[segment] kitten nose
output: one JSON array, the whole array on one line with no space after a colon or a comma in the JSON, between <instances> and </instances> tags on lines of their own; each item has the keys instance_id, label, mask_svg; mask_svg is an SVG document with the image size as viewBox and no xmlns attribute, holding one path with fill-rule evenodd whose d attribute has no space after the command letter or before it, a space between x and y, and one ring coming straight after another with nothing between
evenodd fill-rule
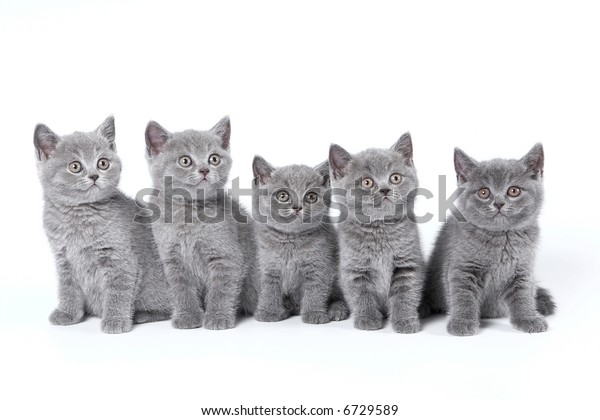
<instances>
[{"instance_id":1,"label":"kitten nose","mask_svg":"<svg viewBox=\"0 0 600 420\"><path fill-rule=\"evenodd\" d=\"M89 178L95 182L98 180L99 176L100 175L95 174L94 175L90 175Z\"/></svg>"},{"instance_id":2,"label":"kitten nose","mask_svg":"<svg viewBox=\"0 0 600 420\"><path fill-rule=\"evenodd\" d=\"M382 188L379 190L383 195L387 195L390 191L390 189L388 188Z\"/></svg>"},{"instance_id":3,"label":"kitten nose","mask_svg":"<svg viewBox=\"0 0 600 420\"><path fill-rule=\"evenodd\" d=\"M302 207L300 206L293 206L292 209L297 213L302 210Z\"/></svg>"},{"instance_id":4,"label":"kitten nose","mask_svg":"<svg viewBox=\"0 0 600 420\"><path fill-rule=\"evenodd\" d=\"M494 202L494 206L499 210L506 204L503 202Z\"/></svg>"},{"instance_id":5,"label":"kitten nose","mask_svg":"<svg viewBox=\"0 0 600 420\"><path fill-rule=\"evenodd\" d=\"M203 168L198 171L201 173L205 178L206 176L209 172L210 172L208 168Z\"/></svg>"}]
</instances>

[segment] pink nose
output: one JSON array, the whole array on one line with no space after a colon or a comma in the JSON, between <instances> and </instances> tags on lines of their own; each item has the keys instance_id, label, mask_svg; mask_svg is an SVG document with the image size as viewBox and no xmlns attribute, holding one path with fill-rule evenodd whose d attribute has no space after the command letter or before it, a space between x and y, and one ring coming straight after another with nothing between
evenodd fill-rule
<instances>
[{"instance_id":1,"label":"pink nose","mask_svg":"<svg viewBox=\"0 0 600 420\"><path fill-rule=\"evenodd\" d=\"M209 169L200 169L199 171L205 178L206 176L209 172Z\"/></svg>"}]
</instances>

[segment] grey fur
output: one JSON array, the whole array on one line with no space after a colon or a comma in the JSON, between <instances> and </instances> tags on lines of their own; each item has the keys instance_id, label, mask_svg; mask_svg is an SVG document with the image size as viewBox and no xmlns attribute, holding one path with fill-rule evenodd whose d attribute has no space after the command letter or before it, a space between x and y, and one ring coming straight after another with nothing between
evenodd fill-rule
<instances>
[{"instance_id":1,"label":"grey fur","mask_svg":"<svg viewBox=\"0 0 600 420\"><path fill-rule=\"evenodd\" d=\"M331 145L329 159L331 168L332 186L346 192L344 199L350 216L339 224L341 284L354 316L354 326L359 329L370 330L383 328L384 317L389 317L394 331L402 333L416 333L420 328L418 313L424 279L424 267L417 225L409 219L410 192L416 189L418 184L413 158L411 137L407 132L392 146L391 150L371 149L352 155L337 145ZM366 199L355 201L349 190L364 194ZM402 176L400 183L391 183L391 176L397 173ZM362 182L367 178L372 179L374 185L370 188L363 187Z\"/></svg>"},{"instance_id":2,"label":"grey fur","mask_svg":"<svg viewBox=\"0 0 600 420\"><path fill-rule=\"evenodd\" d=\"M450 312L448 331L454 335L472 335L478 332L481 318L494 318L509 315L512 325L519 330L532 333L546 331L548 325L542 315L552 314L556 308L548 290L539 288L534 283L533 272L536 246L539 234L538 219L543 199L543 187L542 180L544 157L542 145L537 143L521 160L496 159L478 163L459 149L455 149L455 165L459 187L466 189L459 198L457 207L467 219L467 223L460 223L454 218L449 219L440 232L428 268L426 290L422 310L423 315L433 312ZM508 194L509 188L517 186L522 192L514 198ZM489 189L489 197L480 198L479 191L483 188Z\"/></svg>"},{"instance_id":3,"label":"grey fur","mask_svg":"<svg viewBox=\"0 0 600 420\"><path fill-rule=\"evenodd\" d=\"M44 227L56 260L59 285L58 306L50 316L50 323L57 325L70 325L82 321L86 315L102 317L102 331L109 333L123 333L131 330L133 321L137 323L167 319L170 315L170 303L167 296L167 286L150 227L133 221L137 211L136 203L118 190L121 166L115 145L114 118L108 117L95 131L87 133L77 132L64 136L58 136L42 123L35 127L34 139L39 175L44 195ZM97 163L103 158L108 159L111 166L101 170ZM71 162L79 162L79 173L73 173L69 169Z\"/></svg>"},{"instance_id":4,"label":"grey fur","mask_svg":"<svg viewBox=\"0 0 600 420\"><path fill-rule=\"evenodd\" d=\"M230 121L225 117L209 131L188 130L176 133L170 133L155 122L149 122L146 129L147 160L154 185L161 193L153 200L161 209L161 219L152 225L168 281L171 287L174 309L172 323L175 328L196 328L202 326L209 329L226 329L234 327L237 313L240 309L249 314L254 312L258 296L256 268L256 248L253 225L249 217L245 224L234 218L236 209L245 215L238 202L223 192L232 163L229 149ZM185 190L189 197L183 198L177 191L170 193L163 186L167 176L172 178L173 188ZM217 222L205 220L197 215L223 214L223 219ZM219 155L220 162L214 166L208 161L213 154ZM181 157L189 157L191 164L185 168L180 162ZM172 210L168 209L167 202L172 202Z\"/></svg>"},{"instance_id":5,"label":"grey fur","mask_svg":"<svg viewBox=\"0 0 600 420\"><path fill-rule=\"evenodd\" d=\"M304 323L321 324L333 320L338 321L348 318L349 312L339 287L339 254L335 229L331 224L326 224L324 219L328 211L323 195L329 186L329 168L326 162L314 168L303 165L293 165L275 168L257 155L253 162L254 181L253 186L253 208L268 218L265 223L257 224L258 251L261 276L261 292L255 318L260 321L279 321L291 315L300 314ZM278 201L274 195L283 191L287 193L289 199L285 202ZM316 200L313 204L305 201L308 194L315 194Z\"/></svg>"}]
</instances>

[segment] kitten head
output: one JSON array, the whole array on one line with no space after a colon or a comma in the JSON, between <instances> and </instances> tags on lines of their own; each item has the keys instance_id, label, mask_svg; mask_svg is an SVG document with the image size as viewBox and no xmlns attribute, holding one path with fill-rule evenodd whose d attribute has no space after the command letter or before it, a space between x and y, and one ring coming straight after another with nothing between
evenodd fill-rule
<instances>
[{"instance_id":1,"label":"kitten head","mask_svg":"<svg viewBox=\"0 0 600 420\"><path fill-rule=\"evenodd\" d=\"M181 132L171 133L154 121L150 121L147 125L145 135L149 168L155 187L163 190L168 176L172 179L172 187L188 191L190 196L196 198L211 198L216 196L218 191L225 187L232 163L230 152L230 134L231 130L229 117L225 116L214 127L207 131L186 130Z\"/></svg>"},{"instance_id":2,"label":"kitten head","mask_svg":"<svg viewBox=\"0 0 600 420\"><path fill-rule=\"evenodd\" d=\"M120 177L121 163L116 151L114 118L110 115L96 130L88 133L78 132L62 136L56 134L43 124L39 124L35 127L34 136L34 143L38 165L38 173L45 195L51 200L70 205L75 205L100 201L111 196L116 192Z\"/></svg>"},{"instance_id":3,"label":"kitten head","mask_svg":"<svg viewBox=\"0 0 600 420\"><path fill-rule=\"evenodd\" d=\"M544 161L543 147L539 142L522 158L518 160L495 159L488 161L478 162L456 147L454 159L459 187L466 188L459 198L458 207L468 221L478 227L489 230L498 231L512 230L522 228L535 222L541 209L543 198L543 187L542 180Z\"/></svg>"},{"instance_id":4,"label":"kitten head","mask_svg":"<svg viewBox=\"0 0 600 420\"><path fill-rule=\"evenodd\" d=\"M386 219L397 219L406 215L407 210L408 196L411 191L417 188L418 182L413 160L413 151L410 133L405 133L389 150L379 149L368 149L353 156L338 145L331 145L329 156L332 186L345 191L345 202L351 215L364 222L380 221Z\"/></svg>"},{"instance_id":5,"label":"kitten head","mask_svg":"<svg viewBox=\"0 0 600 420\"><path fill-rule=\"evenodd\" d=\"M267 217L267 224L285 232L301 232L312 228L321 224L328 213L328 207L324 200L324 195L329 185L329 164L325 162L313 168L305 165L293 165L275 168L260 156L255 156L253 163L254 180L253 185L253 208L258 210L262 217Z\"/></svg>"}]
</instances>

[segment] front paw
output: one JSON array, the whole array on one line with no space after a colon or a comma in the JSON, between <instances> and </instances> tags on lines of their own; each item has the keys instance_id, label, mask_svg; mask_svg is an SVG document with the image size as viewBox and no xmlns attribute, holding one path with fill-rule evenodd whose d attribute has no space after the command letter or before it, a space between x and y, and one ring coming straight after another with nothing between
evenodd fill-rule
<instances>
[{"instance_id":1,"label":"front paw","mask_svg":"<svg viewBox=\"0 0 600 420\"><path fill-rule=\"evenodd\" d=\"M447 327L447 331L451 334L457 336L470 336L474 335L478 332L479 328L479 320L474 320L454 318L451 317L448 323Z\"/></svg>"},{"instance_id":2,"label":"front paw","mask_svg":"<svg viewBox=\"0 0 600 420\"><path fill-rule=\"evenodd\" d=\"M310 324L324 324L330 321L328 313L324 311L313 311L307 312L302 314L302 322Z\"/></svg>"},{"instance_id":3,"label":"front paw","mask_svg":"<svg viewBox=\"0 0 600 420\"><path fill-rule=\"evenodd\" d=\"M350 312L345 302L341 301L335 301L330 304L328 309L328 313L330 321L339 321L344 320L348 318L350 314Z\"/></svg>"},{"instance_id":4,"label":"front paw","mask_svg":"<svg viewBox=\"0 0 600 420\"><path fill-rule=\"evenodd\" d=\"M76 324L82 320L83 316L69 313L63 311L56 308L49 316L49 320L51 324L56 325L64 326Z\"/></svg>"},{"instance_id":5,"label":"front paw","mask_svg":"<svg viewBox=\"0 0 600 420\"><path fill-rule=\"evenodd\" d=\"M213 330L221 330L230 329L235 326L235 316L229 317L223 316L207 315L204 321L204 325L203 325L206 329Z\"/></svg>"},{"instance_id":6,"label":"front paw","mask_svg":"<svg viewBox=\"0 0 600 420\"><path fill-rule=\"evenodd\" d=\"M129 318L106 318L101 321L101 328L102 332L110 334L118 334L127 332L131 331L132 327L132 320Z\"/></svg>"},{"instance_id":7,"label":"front paw","mask_svg":"<svg viewBox=\"0 0 600 420\"><path fill-rule=\"evenodd\" d=\"M368 317L364 316L358 316L360 317L355 317L354 322L354 327L361 330L377 330L383 328L383 318Z\"/></svg>"},{"instance_id":8,"label":"front paw","mask_svg":"<svg viewBox=\"0 0 600 420\"><path fill-rule=\"evenodd\" d=\"M174 315L172 319L172 327L179 329L191 329L198 328L202 326L203 318L203 314L200 312L191 313L179 314Z\"/></svg>"},{"instance_id":9,"label":"front paw","mask_svg":"<svg viewBox=\"0 0 600 420\"><path fill-rule=\"evenodd\" d=\"M392 327L394 331L398 333L409 334L416 333L420 331L420 321L418 317L409 317L407 318L401 318L392 320Z\"/></svg>"},{"instance_id":10,"label":"front paw","mask_svg":"<svg viewBox=\"0 0 600 420\"><path fill-rule=\"evenodd\" d=\"M512 324L515 329L525 332L530 333L534 333L545 332L548 328L547 322L542 316L536 317L520 319L512 320Z\"/></svg>"},{"instance_id":11,"label":"front paw","mask_svg":"<svg viewBox=\"0 0 600 420\"><path fill-rule=\"evenodd\" d=\"M284 309L273 311L269 311L261 309L258 309L255 314L255 320L262 322L277 322L285 319L289 317L289 312Z\"/></svg>"}]
</instances>

